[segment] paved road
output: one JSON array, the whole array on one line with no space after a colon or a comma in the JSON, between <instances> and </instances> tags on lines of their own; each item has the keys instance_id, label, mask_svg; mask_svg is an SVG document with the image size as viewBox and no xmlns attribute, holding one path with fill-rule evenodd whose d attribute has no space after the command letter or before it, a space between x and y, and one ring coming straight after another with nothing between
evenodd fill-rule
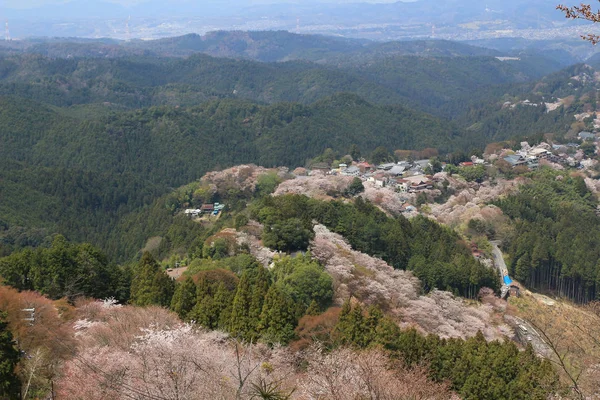
<instances>
[{"instance_id":1,"label":"paved road","mask_svg":"<svg viewBox=\"0 0 600 400\"><path fill-rule=\"evenodd\" d=\"M493 247L493 251L494 265L498 271L500 279L501 291L501 298L505 298L509 290L509 286L506 285L504 281L504 277L509 275L502 253L498 246L500 242L496 241L490 241Z\"/></svg>"},{"instance_id":2,"label":"paved road","mask_svg":"<svg viewBox=\"0 0 600 400\"><path fill-rule=\"evenodd\" d=\"M534 326L524 319L514 316L507 316L506 319L510 321L514 328L518 341L523 345L530 343L537 354L544 357L549 358L553 356L551 349ZM493 249L494 264L500 274L501 285L505 288L503 277L509 274L501 251L498 246L501 243L497 241L491 241Z\"/></svg>"},{"instance_id":3,"label":"paved road","mask_svg":"<svg viewBox=\"0 0 600 400\"><path fill-rule=\"evenodd\" d=\"M500 242L496 241L491 241L490 243L492 244L493 248L494 265L498 270L501 276L502 279L504 276L508 275L508 270L506 265L501 251L498 246ZM502 281L504 284L503 279Z\"/></svg>"},{"instance_id":4,"label":"paved road","mask_svg":"<svg viewBox=\"0 0 600 400\"><path fill-rule=\"evenodd\" d=\"M515 326L515 333L521 344L525 346L528 342L531 344L536 354L546 358L552 359L554 355L549 345L545 341L540 333L536 330L532 324L525 320L516 316L512 316Z\"/></svg>"}]
</instances>

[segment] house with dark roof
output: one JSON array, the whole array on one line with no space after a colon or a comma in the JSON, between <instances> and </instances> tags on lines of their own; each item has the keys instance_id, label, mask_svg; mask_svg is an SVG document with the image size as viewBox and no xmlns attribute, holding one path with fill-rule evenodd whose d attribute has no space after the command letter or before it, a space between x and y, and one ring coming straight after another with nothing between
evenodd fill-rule
<instances>
[{"instance_id":1,"label":"house with dark roof","mask_svg":"<svg viewBox=\"0 0 600 400\"><path fill-rule=\"evenodd\" d=\"M527 164L527 161L521 156L517 154L513 154L515 155L509 155L505 157L504 156L504 160L510 164L513 168L518 166Z\"/></svg>"},{"instance_id":2,"label":"house with dark roof","mask_svg":"<svg viewBox=\"0 0 600 400\"><path fill-rule=\"evenodd\" d=\"M311 171L312 170L316 170L321 171L326 173L330 171L330 167L327 163L319 162L320 163L315 163L310 166Z\"/></svg>"},{"instance_id":3,"label":"house with dark roof","mask_svg":"<svg viewBox=\"0 0 600 400\"><path fill-rule=\"evenodd\" d=\"M202 214L209 214L213 212L214 212L215 208L214 209L214 204L203 204L200 209Z\"/></svg>"},{"instance_id":4,"label":"house with dark roof","mask_svg":"<svg viewBox=\"0 0 600 400\"><path fill-rule=\"evenodd\" d=\"M348 176L359 176L360 174L360 170L358 166L351 166L346 168L341 171L341 175Z\"/></svg>"},{"instance_id":5,"label":"house with dark roof","mask_svg":"<svg viewBox=\"0 0 600 400\"><path fill-rule=\"evenodd\" d=\"M578 134L578 135L581 140L594 140L596 137L597 136L593 133L585 131L583 131Z\"/></svg>"}]
</instances>

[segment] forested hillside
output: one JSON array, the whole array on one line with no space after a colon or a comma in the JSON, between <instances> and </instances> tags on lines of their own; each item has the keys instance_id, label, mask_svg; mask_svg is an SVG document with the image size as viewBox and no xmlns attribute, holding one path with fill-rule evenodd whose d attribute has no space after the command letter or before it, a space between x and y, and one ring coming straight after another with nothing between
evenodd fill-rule
<instances>
[{"instance_id":1,"label":"forested hillside","mask_svg":"<svg viewBox=\"0 0 600 400\"><path fill-rule=\"evenodd\" d=\"M515 233L506 241L506 247L511 255L511 273L520 281L535 289L549 291L572 299L579 302L587 302L598 298L598 268L600 232L600 219L596 214L596 204L582 177L566 177L550 171L536 175L533 182L523 187L518 195L511 196L498 202L503 211L515 221Z\"/></svg>"},{"instance_id":2,"label":"forested hillside","mask_svg":"<svg viewBox=\"0 0 600 400\"><path fill-rule=\"evenodd\" d=\"M0 94L14 95L60 106L106 102L130 108L146 107L153 105L192 105L217 97L235 97L270 103L289 101L308 103L339 92L352 92L372 102L380 104L403 104L434 111L452 100L471 93L473 89L506 83L520 82L532 78L521 71L492 57L427 57L405 56L387 58L357 67L342 67L324 66L304 61L277 63L262 63L253 61L216 58L198 54L184 59L147 57L108 59L101 58L57 59L34 55L9 56L0 60Z\"/></svg>"},{"instance_id":3,"label":"forested hillside","mask_svg":"<svg viewBox=\"0 0 600 400\"><path fill-rule=\"evenodd\" d=\"M448 151L459 149L464 143L458 129L434 117L399 107L375 106L353 95L337 95L308 106L290 103L267 106L236 100L216 100L191 108L158 107L126 112L98 113L91 119L79 116L80 110L58 110L32 102L10 98L0 99L0 113L5 127L0 134L3 145L0 149L2 200L0 219L7 225L8 245L38 244L43 231L59 232L72 239L87 240L102 246L109 246L107 234L124 215L148 205L171 188L197 179L210 170L242 163L256 162L266 166L301 166L328 147L344 154L355 143L366 155L378 146L419 149L433 146ZM14 228L19 227L36 228L30 236L15 238Z\"/></svg>"},{"instance_id":4,"label":"forested hillside","mask_svg":"<svg viewBox=\"0 0 600 400\"><path fill-rule=\"evenodd\" d=\"M139 218L139 213L171 189L197 179L209 170L250 162L266 166L302 166L328 148L343 156L354 144L367 159L375 148L410 150L435 148L442 154L483 148L488 142L549 132L563 135L569 130L573 115L587 100L576 100L549 114L541 107L504 108L506 98L515 103L529 96L535 102L543 96L567 95L573 75L593 73L582 67L566 70L536 83L526 81L532 77L513 63L496 59L492 51L448 42L428 41L378 44L275 32L245 34L220 32L206 37L187 36L158 42L119 44L110 41L58 40L5 44L5 50L14 54L0 58L0 131L1 187L2 252L43 243L48 234L59 232L73 240L89 240L120 260L135 252L131 242L123 246L116 225ZM294 52L304 60L271 63L210 57L202 54L171 58L155 56L173 45L190 52L229 48L248 53L242 57L276 61ZM332 64L312 63L309 48L319 48L340 58ZM84 57L67 57L72 47L90 52ZM594 86L582 81L571 93L585 92ZM64 51L64 55L44 56L43 48ZM97 49L119 47L110 56ZM155 219L165 221L174 217L166 213ZM251 39L255 40L253 48L241 46Z\"/></svg>"}]
</instances>

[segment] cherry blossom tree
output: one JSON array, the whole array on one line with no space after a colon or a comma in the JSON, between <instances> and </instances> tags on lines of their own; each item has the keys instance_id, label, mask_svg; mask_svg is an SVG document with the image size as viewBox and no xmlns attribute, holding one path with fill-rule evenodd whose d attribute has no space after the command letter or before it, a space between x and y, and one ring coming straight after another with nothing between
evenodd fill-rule
<instances>
[{"instance_id":1,"label":"cherry blossom tree","mask_svg":"<svg viewBox=\"0 0 600 400\"><path fill-rule=\"evenodd\" d=\"M569 19L577 19L589 21L595 23L600 22L600 11L596 10L595 12L590 4L581 3L579 6L572 6L558 5L557 9L562 11L565 13L565 17ZM600 36L593 34L586 34L581 36L584 40L588 40L594 45L600 42Z\"/></svg>"}]
</instances>

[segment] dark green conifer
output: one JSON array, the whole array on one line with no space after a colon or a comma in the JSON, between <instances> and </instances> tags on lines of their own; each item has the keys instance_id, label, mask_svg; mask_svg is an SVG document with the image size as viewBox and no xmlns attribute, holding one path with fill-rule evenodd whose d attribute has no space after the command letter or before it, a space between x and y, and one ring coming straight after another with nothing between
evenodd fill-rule
<instances>
[{"instance_id":1,"label":"dark green conifer","mask_svg":"<svg viewBox=\"0 0 600 400\"><path fill-rule=\"evenodd\" d=\"M196 303L197 298L196 289L196 285L191 277L187 277L184 281L178 284L174 293L171 303L171 309L179 315L183 320L188 319L188 315Z\"/></svg>"},{"instance_id":2,"label":"dark green conifer","mask_svg":"<svg viewBox=\"0 0 600 400\"><path fill-rule=\"evenodd\" d=\"M151 254L146 252L142 257L136 267L134 267L131 285L131 303L139 306L156 305L169 306L173 292L173 281L160 267Z\"/></svg>"},{"instance_id":3,"label":"dark green conifer","mask_svg":"<svg viewBox=\"0 0 600 400\"><path fill-rule=\"evenodd\" d=\"M8 330L8 325L6 319L8 315L4 312L0 312L0 399L16 399L20 398L20 383L15 371L18 362L20 357L19 351L15 348L12 333Z\"/></svg>"},{"instance_id":4,"label":"dark green conifer","mask_svg":"<svg viewBox=\"0 0 600 400\"><path fill-rule=\"evenodd\" d=\"M278 285L272 285L269 289L266 295L262 311L260 317L259 330L262 337L269 343L287 343L295 336L294 331L297 322L295 317L294 304L292 300L286 293L279 289Z\"/></svg>"},{"instance_id":5,"label":"dark green conifer","mask_svg":"<svg viewBox=\"0 0 600 400\"><path fill-rule=\"evenodd\" d=\"M231 318L232 309L234 297L234 293L228 290L223 282L221 282L218 287L215 294L214 299L214 306L215 312L217 316L217 329L228 329Z\"/></svg>"},{"instance_id":6,"label":"dark green conifer","mask_svg":"<svg viewBox=\"0 0 600 400\"><path fill-rule=\"evenodd\" d=\"M256 321L250 321L250 307L252 300L252 291L250 285L250 279L248 271L245 271L242 276L238 284L232 306L230 322L229 323L229 330L234 337L238 337L248 339L249 334L252 332L252 327L256 325Z\"/></svg>"}]
</instances>

